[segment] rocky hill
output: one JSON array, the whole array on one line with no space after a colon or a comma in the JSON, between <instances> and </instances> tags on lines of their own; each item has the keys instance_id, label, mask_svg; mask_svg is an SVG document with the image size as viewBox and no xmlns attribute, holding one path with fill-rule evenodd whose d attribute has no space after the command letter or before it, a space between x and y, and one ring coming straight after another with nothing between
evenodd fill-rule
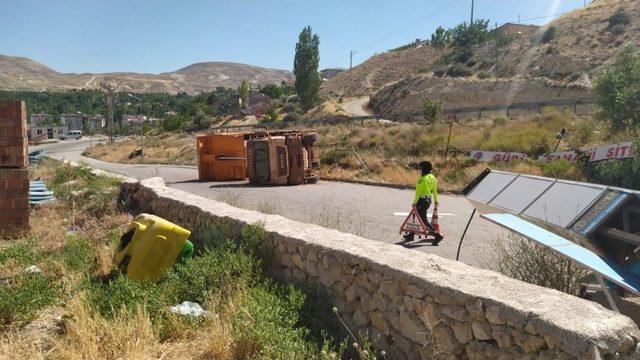
<instances>
[{"instance_id":1,"label":"rocky hill","mask_svg":"<svg viewBox=\"0 0 640 360\"><path fill-rule=\"evenodd\" d=\"M437 49L427 46L391 52L373 57L353 69L350 82L344 73L323 84L322 95L327 98L337 95L357 96L373 94L370 106L376 111L385 113L415 111L419 110L425 97L442 101L445 107L484 105L509 102L545 100L556 98L590 96L591 83L606 61L616 56L624 43L631 42L640 47L640 2L633 0L597 0L586 7L575 10L562 16L542 27L537 33L515 35L501 38L495 37L472 48L472 56L463 62L451 58L454 50L450 48ZM447 70L455 66L462 66L469 70L467 75L447 76ZM621 8L626 18L621 24L611 20Z\"/></svg>"},{"instance_id":2,"label":"rocky hill","mask_svg":"<svg viewBox=\"0 0 640 360\"><path fill-rule=\"evenodd\" d=\"M190 65L177 71L158 74L116 73L90 74L60 73L42 64L27 58L0 55L0 89L7 90L32 90L36 91L45 90L61 91L85 88L96 89L103 80L117 83L122 91L141 92L161 92L172 93L185 92L192 94L213 90L217 87L237 87L244 78L253 84L279 83L283 80L289 82L293 81L293 76L290 71L270 69L243 64L224 62L207 62Z\"/></svg>"}]
</instances>

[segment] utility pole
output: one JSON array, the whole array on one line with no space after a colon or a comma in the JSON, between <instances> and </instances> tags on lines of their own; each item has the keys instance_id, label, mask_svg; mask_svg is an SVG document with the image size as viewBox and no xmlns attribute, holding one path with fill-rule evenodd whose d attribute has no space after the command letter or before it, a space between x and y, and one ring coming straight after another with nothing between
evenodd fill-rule
<instances>
[{"instance_id":1,"label":"utility pole","mask_svg":"<svg viewBox=\"0 0 640 360\"><path fill-rule=\"evenodd\" d=\"M100 85L104 92L105 96L106 103L108 110L108 123L109 139L109 143L113 143L114 129L113 109L115 101L117 100L117 96L116 92L117 90L117 86L103 81Z\"/></svg>"},{"instance_id":2,"label":"utility pole","mask_svg":"<svg viewBox=\"0 0 640 360\"><path fill-rule=\"evenodd\" d=\"M470 25L473 25L474 17L474 0L472 0L471 5L471 14Z\"/></svg>"},{"instance_id":3,"label":"utility pole","mask_svg":"<svg viewBox=\"0 0 640 360\"><path fill-rule=\"evenodd\" d=\"M352 67L352 60L353 56L356 52L357 51L351 50L350 51L350 64L349 71L351 71Z\"/></svg>"},{"instance_id":4,"label":"utility pole","mask_svg":"<svg viewBox=\"0 0 640 360\"><path fill-rule=\"evenodd\" d=\"M521 16L522 15L518 14L518 19L517 23L520 24L521 20Z\"/></svg>"},{"instance_id":5,"label":"utility pole","mask_svg":"<svg viewBox=\"0 0 640 360\"><path fill-rule=\"evenodd\" d=\"M141 163L145 162L144 161L144 147L143 149L144 132L143 128L144 122L144 118L142 115L142 111L141 107L142 103L142 99L133 95L129 93L126 95L138 101L138 112L140 123L140 141L141 159Z\"/></svg>"}]
</instances>

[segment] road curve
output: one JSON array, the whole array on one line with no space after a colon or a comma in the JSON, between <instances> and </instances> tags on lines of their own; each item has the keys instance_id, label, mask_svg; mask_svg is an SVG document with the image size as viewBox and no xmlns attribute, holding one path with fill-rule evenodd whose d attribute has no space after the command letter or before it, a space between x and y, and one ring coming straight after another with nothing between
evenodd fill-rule
<instances>
[{"instance_id":1,"label":"road curve","mask_svg":"<svg viewBox=\"0 0 640 360\"><path fill-rule=\"evenodd\" d=\"M321 181L317 184L300 186L265 187L197 181L197 169L192 166L129 164L108 163L82 156L82 152L89 146L89 139L83 139L78 141L66 141L34 147L38 149L45 149L48 153L86 164L93 167L139 179L157 176L163 177L168 186L209 198L233 203L237 206L276 213L297 221L317 224L356 234L372 240L396 243L400 242L399 227L410 207L414 191L346 183ZM406 245L420 251L436 254L443 257L455 259L459 240L473 208L462 196L440 195L440 222L445 239L439 246L434 247L427 243L417 243ZM493 241L507 238L507 233L495 225L476 217L472 223L461 251L461 261L471 265L483 267L493 258L491 248Z\"/></svg>"},{"instance_id":2,"label":"road curve","mask_svg":"<svg viewBox=\"0 0 640 360\"><path fill-rule=\"evenodd\" d=\"M343 102L342 107L345 111L350 113L354 116L366 116L372 114L367 110L367 106L369 101L369 96L350 100Z\"/></svg>"}]
</instances>

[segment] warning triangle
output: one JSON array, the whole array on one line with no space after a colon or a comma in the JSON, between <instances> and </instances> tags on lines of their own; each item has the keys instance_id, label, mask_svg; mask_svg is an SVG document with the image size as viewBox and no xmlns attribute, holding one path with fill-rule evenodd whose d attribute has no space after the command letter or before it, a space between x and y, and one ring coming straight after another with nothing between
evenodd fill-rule
<instances>
[{"instance_id":1,"label":"warning triangle","mask_svg":"<svg viewBox=\"0 0 640 360\"><path fill-rule=\"evenodd\" d=\"M405 220L400 228L400 233L405 232L412 233L420 235L425 235L425 236L429 233L426 226L420 217L418 213L416 208L413 208Z\"/></svg>"}]
</instances>

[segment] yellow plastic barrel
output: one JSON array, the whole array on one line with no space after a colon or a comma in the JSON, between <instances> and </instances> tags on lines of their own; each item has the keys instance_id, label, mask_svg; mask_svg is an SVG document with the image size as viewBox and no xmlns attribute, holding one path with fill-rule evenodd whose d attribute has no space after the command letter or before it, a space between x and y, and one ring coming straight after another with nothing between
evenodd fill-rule
<instances>
[{"instance_id":1,"label":"yellow plastic barrel","mask_svg":"<svg viewBox=\"0 0 640 360\"><path fill-rule=\"evenodd\" d=\"M191 232L158 216L143 213L136 217L125 234L121 238L120 242L114 253L114 262L128 277L141 281L157 279L165 271L173 267Z\"/></svg>"}]
</instances>

